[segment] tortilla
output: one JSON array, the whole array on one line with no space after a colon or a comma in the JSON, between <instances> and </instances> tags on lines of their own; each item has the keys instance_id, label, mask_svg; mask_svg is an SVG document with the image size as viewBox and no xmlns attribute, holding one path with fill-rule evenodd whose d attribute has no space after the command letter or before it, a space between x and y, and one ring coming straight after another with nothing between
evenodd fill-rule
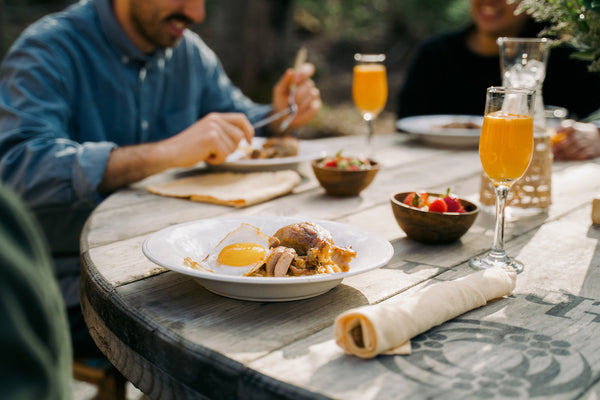
<instances>
[{"instance_id":1,"label":"tortilla","mask_svg":"<svg viewBox=\"0 0 600 400\"><path fill-rule=\"evenodd\" d=\"M148 191L155 194L172 197L187 198L193 201L224 205L241 208L263 202L290 192L300 183L301 179L298 173L292 170L280 170L282 171L240 173L226 172L201 175L182 178L167 183L147 186Z\"/></svg>"}]
</instances>

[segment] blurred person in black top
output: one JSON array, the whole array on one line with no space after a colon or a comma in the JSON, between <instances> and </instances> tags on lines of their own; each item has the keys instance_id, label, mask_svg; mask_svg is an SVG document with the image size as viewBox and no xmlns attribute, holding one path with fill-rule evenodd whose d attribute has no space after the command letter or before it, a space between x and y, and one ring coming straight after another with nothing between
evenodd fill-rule
<instances>
[{"instance_id":1,"label":"blurred person in black top","mask_svg":"<svg viewBox=\"0 0 600 400\"><path fill-rule=\"evenodd\" d=\"M401 118L415 115L448 114L482 115L484 110L486 87L497 86L502 84L497 38L502 36L515 37L537 37L543 25L535 23L527 14L514 15L516 4L507 4L506 0L471 0L472 22L462 30L437 35L427 40L419 47L409 68L397 100L397 116ZM600 74L589 72L587 62L571 58L572 49L567 47L556 47L551 49L542 93L545 104L564 107L569 111L569 118L582 119L600 108Z\"/></svg>"}]
</instances>

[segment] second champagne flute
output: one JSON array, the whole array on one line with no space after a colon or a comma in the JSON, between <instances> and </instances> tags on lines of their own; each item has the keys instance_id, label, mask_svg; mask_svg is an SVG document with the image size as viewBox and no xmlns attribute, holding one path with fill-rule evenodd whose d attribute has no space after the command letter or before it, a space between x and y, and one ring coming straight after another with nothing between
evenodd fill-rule
<instances>
[{"instance_id":1,"label":"second champagne flute","mask_svg":"<svg viewBox=\"0 0 600 400\"><path fill-rule=\"evenodd\" d=\"M496 221L493 245L490 251L482 257L470 259L470 265L476 269L485 269L497 266L508 266L520 273L524 268L522 263L509 257L504 250L504 221L506 202L509 191L514 182L524 175L531 161L533 153L533 121L535 92L532 90L501 87L489 87L487 91L484 118L479 146L479 153L484 172L492 182L495 190L496 200Z\"/></svg>"},{"instance_id":2,"label":"second champagne flute","mask_svg":"<svg viewBox=\"0 0 600 400\"><path fill-rule=\"evenodd\" d=\"M369 154L371 151L371 144L373 133L372 121L378 116L385 106L387 100L388 92L386 69L384 63L386 56L383 54L366 54L358 53L354 55L355 65L353 71L353 75L352 94L354 103L361 115L367 126L368 132L367 144Z\"/></svg>"}]
</instances>

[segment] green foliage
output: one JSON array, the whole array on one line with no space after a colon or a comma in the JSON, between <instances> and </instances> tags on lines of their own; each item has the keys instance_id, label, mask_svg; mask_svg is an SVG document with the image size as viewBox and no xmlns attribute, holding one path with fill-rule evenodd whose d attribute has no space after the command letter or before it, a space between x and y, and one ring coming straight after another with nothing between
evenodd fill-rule
<instances>
[{"instance_id":1,"label":"green foliage","mask_svg":"<svg viewBox=\"0 0 600 400\"><path fill-rule=\"evenodd\" d=\"M590 70L600 72L600 0L522 0L517 9L518 12L525 12L531 15L535 20L549 23L549 27L543 31L540 35L556 38L559 43L566 43L578 50L574 57L590 61Z\"/></svg>"},{"instance_id":2,"label":"green foliage","mask_svg":"<svg viewBox=\"0 0 600 400\"><path fill-rule=\"evenodd\" d=\"M299 8L303 8L320 21L325 34L343 37L357 38L358 37L371 36L377 30L377 26L381 27L381 22L386 11L387 7L387 0L381 0L368 1L364 0L297 0L295 5Z\"/></svg>"},{"instance_id":3,"label":"green foliage","mask_svg":"<svg viewBox=\"0 0 600 400\"><path fill-rule=\"evenodd\" d=\"M296 0L296 7L303 9L318 19L321 23L324 33L330 36L347 39L368 39L402 29L410 32L415 36L421 36L440 31L463 24L469 18L469 0L304 0Z\"/></svg>"},{"instance_id":4,"label":"green foliage","mask_svg":"<svg viewBox=\"0 0 600 400\"><path fill-rule=\"evenodd\" d=\"M444 31L465 24L470 18L470 0L389 0L393 9L398 10L403 14L402 20L409 25L411 29L419 31L424 34Z\"/></svg>"}]
</instances>

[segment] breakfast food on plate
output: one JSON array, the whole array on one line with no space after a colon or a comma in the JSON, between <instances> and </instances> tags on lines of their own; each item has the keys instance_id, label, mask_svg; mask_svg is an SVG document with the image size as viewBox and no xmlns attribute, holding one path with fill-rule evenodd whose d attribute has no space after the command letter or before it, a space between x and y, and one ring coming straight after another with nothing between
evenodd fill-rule
<instances>
[{"instance_id":1,"label":"breakfast food on plate","mask_svg":"<svg viewBox=\"0 0 600 400\"><path fill-rule=\"evenodd\" d=\"M438 128L447 129L480 129L483 127L479 124L478 124L471 122L460 122L454 121L456 122L453 122L438 126Z\"/></svg>"},{"instance_id":2,"label":"breakfast food on plate","mask_svg":"<svg viewBox=\"0 0 600 400\"><path fill-rule=\"evenodd\" d=\"M239 227L227 234L209 253L199 264L187 256L184 260L184 264L190 267L216 273L239 276L274 276L278 277L291 276L301 276L332 273L348 271L350 262L355 258L356 252L350 247L340 247L335 244L330 232L319 225L309 222L290 224L282 227L272 236L265 234L258 228L243 222Z\"/></svg>"},{"instance_id":3,"label":"breakfast food on plate","mask_svg":"<svg viewBox=\"0 0 600 400\"><path fill-rule=\"evenodd\" d=\"M426 211L439 212L447 212L464 213L465 210L461 203L459 198L455 194L451 193L449 188L448 188L445 196L435 196L429 193L421 191L410 193L403 201L406 205Z\"/></svg>"},{"instance_id":4,"label":"breakfast food on plate","mask_svg":"<svg viewBox=\"0 0 600 400\"><path fill-rule=\"evenodd\" d=\"M248 148L248 158L255 159L290 157L297 156L299 149L299 141L297 138L289 136L285 136L281 137L272 137L267 139L261 148Z\"/></svg>"},{"instance_id":5,"label":"breakfast food on plate","mask_svg":"<svg viewBox=\"0 0 600 400\"><path fill-rule=\"evenodd\" d=\"M342 155L342 151L341 150L336 153L335 157L327 157L322 160L318 165L323 168L328 168L344 170L361 170L368 169L372 166L370 162L367 158L361 157L346 157Z\"/></svg>"},{"instance_id":6,"label":"breakfast food on plate","mask_svg":"<svg viewBox=\"0 0 600 400\"><path fill-rule=\"evenodd\" d=\"M227 234L205 258L204 262L212 272L236 276L249 275L264 264L269 250L271 246L274 242L271 237L263 233L257 228L249 224L242 223L239 227Z\"/></svg>"},{"instance_id":7,"label":"breakfast food on plate","mask_svg":"<svg viewBox=\"0 0 600 400\"><path fill-rule=\"evenodd\" d=\"M319 225L308 222L303 222L286 226L278 230L274 235L280 242L280 246L293 249L297 254L293 263L289 267L293 275L301 275L312 274L311 270L317 273L328 273L343 272L349 270L349 263L356 257L356 252L349 247L342 247L336 246L330 232Z\"/></svg>"}]
</instances>

